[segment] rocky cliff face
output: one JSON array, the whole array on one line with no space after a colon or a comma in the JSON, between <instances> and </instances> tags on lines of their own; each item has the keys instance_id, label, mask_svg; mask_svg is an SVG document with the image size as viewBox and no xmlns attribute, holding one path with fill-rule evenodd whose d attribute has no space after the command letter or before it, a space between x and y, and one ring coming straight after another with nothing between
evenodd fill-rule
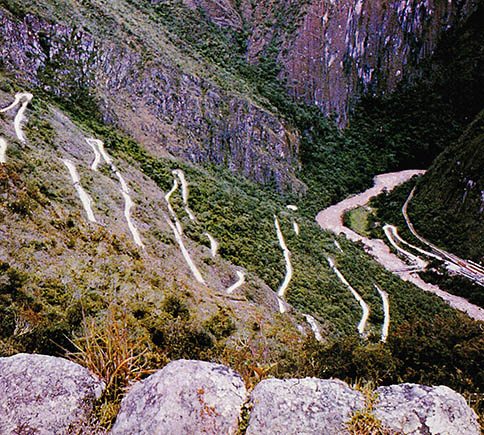
<instances>
[{"instance_id":1,"label":"rocky cliff face","mask_svg":"<svg viewBox=\"0 0 484 435\"><path fill-rule=\"evenodd\" d=\"M303 188L293 174L298 165L297 157L299 142L297 133L275 115L239 93L228 91L200 73L186 71L167 53L161 55L152 52L149 47L136 45L131 37L127 44L94 37L91 33L60 23L54 24L29 13L21 20L0 9L1 42L0 57L4 69L24 82L34 84L58 95L85 100L89 89L100 102L100 107L105 120L115 123L135 139L159 155L173 154L197 163L216 163L259 182L276 181L281 190L290 187L297 191Z\"/></svg>"},{"instance_id":2,"label":"rocky cliff face","mask_svg":"<svg viewBox=\"0 0 484 435\"><path fill-rule=\"evenodd\" d=\"M240 27L242 23L250 32L247 55L252 62L256 62L272 48L277 47L276 54L282 66L280 79L285 81L289 93L298 100L317 105L326 113L334 112L343 120L361 93L384 92L392 90L400 80L409 80L413 74L418 74L418 64L431 55L444 31L465 18L474 10L478 2L470 0L445 1L431 0L383 0L379 1L349 0L302 1L297 4L286 0L276 0L254 4L249 1L238 2L229 0L222 2L206 0L185 0L186 5L202 8L214 22L223 26Z\"/></svg>"}]
</instances>

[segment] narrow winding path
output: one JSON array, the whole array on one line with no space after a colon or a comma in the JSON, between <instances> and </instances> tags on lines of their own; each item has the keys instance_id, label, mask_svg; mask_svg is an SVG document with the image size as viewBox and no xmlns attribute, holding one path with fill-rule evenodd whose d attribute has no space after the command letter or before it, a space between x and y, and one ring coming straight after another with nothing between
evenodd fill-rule
<instances>
[{"instance_id":1,"label":"narrow winding path","mask_svg":"<svg viewBox=\"0 0 484 435\"><path fill-rule=\"evenodd\" d=\"M412 244L401 238L401 237L398 233L398 228L392 225L386 225L391 228L394 239L400 243L405 245L428 257L434 258L443 261L443 258L440 256L430 252L422 249Z\"/></svg>"},{"instance_id":2,"label":"narrow winding path","mask_svg":"<svg viewBox=\"0 0 484 435\"><path fill-rule=\"evenodd\" d=\"M243 272L239 271L236 272L236 273L238 277L238 281L226 290L227 294L230 294L237 289L242 286L245 282L245 275Z\"/></svg>"},{"instance_id":3,"label":"narrow winding path","mask_svg":"<svg viewBox=\"0 0 484 435\"><path fill-rule=\"evenodd\" d=\"M5 139L1 138L0 139L0 163L6 163L6 158L7 142Z\"/></svg>"},{"instance_id":4,"label":"narrow winding path","mask_svg":"<svg viewBox=\"0 0 484 435\"><path fill-rule=\"evenodd\" d=\"M94 161L91 165L91 170L97 171L101 158L110 166L111 170L118 179L121 187L120 191L123 197L125 205L124 210L124 215L129 229L135 244L143 248L145 248L138 231L131 219L131 211L134 205L130 193L128 186L126 182L108 154L107 153L104 148L104 144L101 140L90 138L86 138L86 142L89 144L95 155Z\"/></svg>"},{"instance_id":5,"label":"narrow winding path","mask_svg":"<svg viewBox=\"0 0 484 435\"><path fill-rule=\"evenodd\" d=\"M182 197L187 215L189 216L190 220L194 221L195 217L188 205L188 194L189 196L188 184L187 182L183 171L179 169L175 170L171 172L178 177L180 181L182 190Z\"/></svg>"},{"instance_id":6,"label":"narrow winding path","mask_svg":"<svg viewBox=\"0 0 484 435\"><path fill-rule=\"evenodd\" d=\"M217 254L219 246L218 242L216 240L212 235L207 232L205 232L204 235L206 235L210 242L211 246L211 252L212 258L215 258Z\"/></svg>"},{"instance_id":7,"label":"narrow winding path","mask_svg":"<svg viewBox=\"0 0 484 435\"><path fill-rule=\"evenodd\" d=\"M90 221L96 223L96 219L95 218L91 207L92 201L89 195L85 192L80 183L80 179L77 172L76 168L73 162L67 159L63 159L62 161L68 169L72 180L73 184L77 191L82 204L85 211L89 220Z\"/></svg>"},{"instance_id":8,"label":"narrow winding path","mask_svg":"<svg viewBox=\"0 0 484 435\"><path fill-rule=\"evenodd\" d=\"M388 337L390 322L390 313L389 298L387 293L379 288L375 283L374 285L375 287L382 299L384 315L384 321L382 326L381 337L381 341L385 343Z\"/></svg>"},{"instance_id":9,"label":"narrow winding path","mask_svg":"<svg viewBox=\"0 0 484 435\"><path fill-rule=\"evenodd\" d=\"M95 155L95 157L93 163L91 164L91 168L94 172L98 170L98 166L100 162L101 157L100 153L98 149L98 143L103 143L99 140L95 139L85 138L86 141L90 146Z\"/></svg>"},{"instance_id":10,"label":"narrow winding path","mask_svg":"<svg viewBox=\"0 0 484 435\"><path fill-rule=\"evenodd\" d=\"M391 245L400 253L404 256L411 262L415 264L419 269L423 270L427 267L428 263L424 260L401 247L396 243L395 238L398 238L397 228L392 225L384 225L383 229L386 236Z\"/></svg>"},{"instance_id":11,"label":"narrow winding path","mask_svg":"<svg viewBox=\"0 0 484 435\"><path fill-rule=\"evenodd\" d=\"M22 123L24 119L24 114L26 109L28 105L31 101L33 97L32 93L25 92L21 93L18 93L15 95L15 99L13 103L5 108L1 109L0 113L5 112L15 107L24 99L24 100L20 108L15 117L14 122L14 126L17 137L21 142L25 142L26 140L24 133L22 129Z\"/></svg>"},{"instance_id":12,"label":"narrow winding path","mask_svg":"<svg viewBox=\"0 0 484 435\"><path fill-rule=\"evenodd\" d=\"M441 255L443 259L452 265L452 270L466 277L483 286L484 286L484 268L460 258L454 254L450 253L443 249L436 246L418 234L410 220L407 211L409 202L410 202L414 195L415 187L414 187L408 197L402 208L402 213L409 229L416 238L425 245L429 247L434 251Z\"/></svg>"},{"instance_id":13,"label":"narrow winding path","mask_svg":"<svg viewBox=\"0 0 484 435\"><path fill-rule=\"evenodd\" d=\"M284 280L280 287L278 291L280 312L283 313L287 310L282 302L284 299L286 291L292 278L293 273L293 269L290 258L290 252L285 242L279 223L277 216L274 216L274 223L276 228L277 236L280 245L284 256L286 268L286 272Z\"/></svg>"},{"instance_id":14,"label":"narrow winding path","mask_svg":"<svg viewBox=\"0 0 484 435\"><path fill-rule=\"evenodd\" d=\"M300 234L300 228L298 223L297 223L295 219L293 222L293 229L296 235L299 236ZM298 211L298 207L294 205L287 205L287 208L292 211L294 212Z\"/></svg>"},{"instance_id":15,"label":"narrow winding path","mask_svg":"<svg viewBox=\"0 0 484 435\"><path fill-rule=\"evenodd\" d=\"M200 272L194 263L189 254L183 242L182 235L178 230L175 224L169 218L165 216L166 221L172 230L174 234L176 240L179 245L181 251L184 258L195 278L198 282L202 284L206 284Z\"/></svg>"},{"instance_id":16,"label":"narrow winding path","mask_svg":"<svg viewBox=\"0 0 484 435\"><path fill-rule=\"evenodd\" d=\"M305 316L306 320L311 327L312 330L317 341L320 342L322 341L322 337L321 332L319 326L316 321L311 315L307 314L303 315Z\"/></svg>"},{"instance_id":17,"label":"narrow winding path","mask_svg":"<svg viewBox=\"0 0 484 435\"><path fill-rule=\"evenodd\" d=\"M330 266L343 284L348 288L355 298L359 303L362 309L363 313L357 328L360 334L363 335L369 315L370 311L368 306L366 303L356 290L354 290L342 274L337 268L333 260L329 257L326 258Z\"/></svg>"}]
</instances>

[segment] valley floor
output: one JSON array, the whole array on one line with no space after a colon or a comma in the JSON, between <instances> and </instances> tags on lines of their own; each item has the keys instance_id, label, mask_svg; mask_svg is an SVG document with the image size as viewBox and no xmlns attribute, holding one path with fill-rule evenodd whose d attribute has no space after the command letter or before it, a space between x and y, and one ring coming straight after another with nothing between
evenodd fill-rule
<instances>
[{"instance_id":1,"label":"valley floor","mask_svg":"<svg viewBox=\"0 0 484 435\"><path fill-rule=\"evenodd\" d=\"M408 180L415 175L421 175L424 171L418 170L407 170L403 171L379 175L375 177L375 183L373 187L357 195L352 196L318 213L316 220L323 229L332 231L338 234L343 234L350 240L363 243L374 258L388 270L400 276L403 280L411 282L423 290L432 292L440 297L454 308L466 313L475 320L484 320L484 310L476 305L469 303L466 299L447 293L435 285L427 283L415 274L415 266L410 266L393 253L387 245L381 239L370 239L355 232L343 225L342 217L344 212L365 204L373 197L386 190L391 190L398 185Z\"/></svg>"}]
</instances>

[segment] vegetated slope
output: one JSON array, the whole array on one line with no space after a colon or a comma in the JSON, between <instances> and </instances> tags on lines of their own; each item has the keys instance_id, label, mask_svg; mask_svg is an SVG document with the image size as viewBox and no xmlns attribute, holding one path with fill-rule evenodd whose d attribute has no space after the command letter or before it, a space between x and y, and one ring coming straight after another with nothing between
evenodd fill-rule
<instances>
[{"instance_id":1,"label":"vegetated slope","mask_svg":"<svg viewBox=\"0 0 484 435\"><path fill-rule=\"evenodd\" d=\"M471 259L477 262L483 262L484 258L484 111L482 111L456 143L448 147L436 160L427 173L418 184L415 196L409 206L409 214L417 230L423 235L437 245L441 246L462 257Z\"/></svg>"},{"instance_id":2,"label":"vegetated slope","mask_svg":"<svg viewBox=\"0 0 484 435\"><path fill-rule=\"evenodd\" d=\"M463 357L469 346L480 350L479 325L450 309L441 300L399 280L374 263L363 250L342 238L343 253L334 245L334 237L321 231L313 221L286 208L287 203L257 186L221 170L204 170L170 159L155 157L140 145L71 106L72 112L60 108L45 96L35 96L27 111L26 144L16 141L12 127L12 113L2 116L1 133L8 143L6 164L2 164L0 247L2 276L0 284L2 321L1 354L6 355L22 351L64 355L65 349L74 350L72 339L81 349L86 337L101 337L113 344L121 340L144 369L159 368L169 360L182 357L222 361L241 371L249 382L255 378L251 366L273 367L271 373L278 376L363 377L385 383L402 380L443 384L473 392L483 387L479 360L473 353ZM197 282L180 252L173 230L164 218L171 216L164 197L174 184L173 169L182 169L189 184L189 207L197 220L191 222L179 191L173 194L171 203L185 231L184 244L207 284ZM100 138L126 181L135 203L131 218L138 229L145 249L136 246L123 215L123 199L119 181L106 163L96 172L90 169L94 156L84 137ZM278 216L295 272L285 297L296 308L315 317L322 326L323 343L316 343L304 318L296 312L279 314L276 292L285 275L284 260L274 224L274 215ZM326 256L332 257L345 277L369 305L368 341L358 336L356 328L361 316L361 307L327 264ZM63 159L68 158L77 167L82 187L93 200L93 212L99 224L89 223ZM383 317L382 303L374 283L389 293L392 320L387 345L378 344ZM236 270L247 272L246 283L229 296L225 290L237 280ZM219 254L213 259L205 232L209 232L220 243ZM119 400L119 389L106 393L107 407ZM3 108L13 100L13 93L1 93L0 102ZM435 329L433 324L454 325L450 341L447 328ZM441 368L443 363L460 368L457 375ZM3 76L2 89L11 89L17 85ZM300 237L293 232L294 219L300 224ZM298 324L306 330L306 340L298 330ZM79 360L88 363L87 355L80 353ZM124 385L130 378L122 378L115 385Z\"/></svg>"}]
</instances>

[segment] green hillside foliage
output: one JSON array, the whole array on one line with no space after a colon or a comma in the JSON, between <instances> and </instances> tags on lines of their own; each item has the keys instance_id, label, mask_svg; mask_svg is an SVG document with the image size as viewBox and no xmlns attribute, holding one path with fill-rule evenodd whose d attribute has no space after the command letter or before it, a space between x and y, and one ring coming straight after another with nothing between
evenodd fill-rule
<instances>
[{"instance_id":1,"label":"green hillside foliage","mask_svg":"<svg viewBox=\"0 0 484 435\"><path fill-rule=\"evenodd\" d=\"M260 186L229 172L227 168L196 167L174 159L157 157L112 126L103 122L91 90L82 86L71 98L32 88L35 98L27 112L26 147L13 140L9 147L7 164L0 166L0 221L19 231L19 238L0 238L1 246L9 250L10 261L0 261L0 355L29 352L63 355L69 352L87 365L87 355L95 355L105 347L123 352L115 358L135 360L137 365L117 378L104 364L97 364L100 375L112 379L103 407L119 402L123 387L175 358L196 358L224 362L242 373L249 386L256 380L252 367L265 367L273 376L332 376L350 380L362 378L381 384L400 382L444 384L463 392L484 392L484 341L480 324L456 312L437 298L396 277L374 262L361 246L323 231L313 222L316 212L354 192L367 188L375 174L420 163L424 167L450 142L458 136L466 121L465 102L453 109L460 92L443 99L440 92L449 87L452 68L463 67L460 93L471 88L484 69L477 68L483 51L475 53L475 63L455 54L447 39L436 53L443 71L441 83L428 76L411 86L403 86L390 96L362 99L346 129L341 131L332 118L290 99L278 80L277 37L254 66L244 59L248 29L228 30L215 26L199 11L191 12L178 2L107 2L67 1L24 2L1 0L0 5L21 16L34 11L54 20L63 14L101 36L106 32L120 40L133 29L116 23L108 9L117 7L136 12L136 18L151 31L134 37L147 60L170 48L180 69L187 63L225 89L234 89L287 121L298 130L301 142L299 178L308 186L307 195L300 198L277 190L277 186ZM138 169L165 194L173 185L172 169L183 169L190 186L189 206L196 215L196 223L187 218L179 192L173 196L173 203L192 246L210 244L204 234L208 230L220 243L219 253L223 260L250 272L241 302L257 304L261 299L260 281L276 292L285 276L284 256L277 239L274 217L278 216L295 272L285 297L296 311L249 325L236 321L236 314L219 301L215 313L199 313L195 292L174 269L171 282L158 273L126 237L121 237L104 227L94 228L80 222L75 202L65 200L66 191L54 182L58 169L49 157L57 151L53 137L64 134L53 127L48 118L56 110L71 119L82 132L102 140L111 156L127 167ZM482 113L459 142L442 154L420 184L410 210L412 220L424 236L454 252L479 260L484 244L483 213L478 211L477 189L471 190L462 204L463 175L483 188L484 129ZM376 200L377 222L401 222L400 210L411 186L406 185ZM371 307L366 338L356 335L362 309L328 265L327 257L333 258L340 271ZM294 325L304 323L303 312L313 315L321 324L324 341L318 344L311 336L303 340ZM375 284L389 293L391 312L390 335L387 344L379 343L384 311ZM483 21L473 18L456 47L480 41L474 30ZM153 234L166 248L155 254L168 261L167 253L177 242L163 231ZM2 74L0 89L11 94L24 88ZM165 46L158 52L150 45L157 35L147 23L160 25L165 30L159 36ZM203 267L215 270L214 259L203 257ZM55 271L41 261L56 256ZM287 203L298 203L301 212L287 210ZM300 237L293 232L293 221L300 225ZM91 22L81 14L91 10ZM344 250L340 252L333 242L337 239ZM114 414L107 412L106 425ZM475 110L475 100L466 113ZM82 258L82 268L74 259Z\"/></svg>"},{"instance_id":2,"label":"green hillside foliage","mask_svg":"<svg viewBox=\"0 0 484 435\"><path fill-rule=\"evenodd\" d=\"M459 140L440 155L418 185L415 197L409 205L409 215L414 223L416 230L434 243L445 248L461 257L471 259L477 262L484 261L484 183L484 110L477 117Z\"/></svg>"}]
</instances>

